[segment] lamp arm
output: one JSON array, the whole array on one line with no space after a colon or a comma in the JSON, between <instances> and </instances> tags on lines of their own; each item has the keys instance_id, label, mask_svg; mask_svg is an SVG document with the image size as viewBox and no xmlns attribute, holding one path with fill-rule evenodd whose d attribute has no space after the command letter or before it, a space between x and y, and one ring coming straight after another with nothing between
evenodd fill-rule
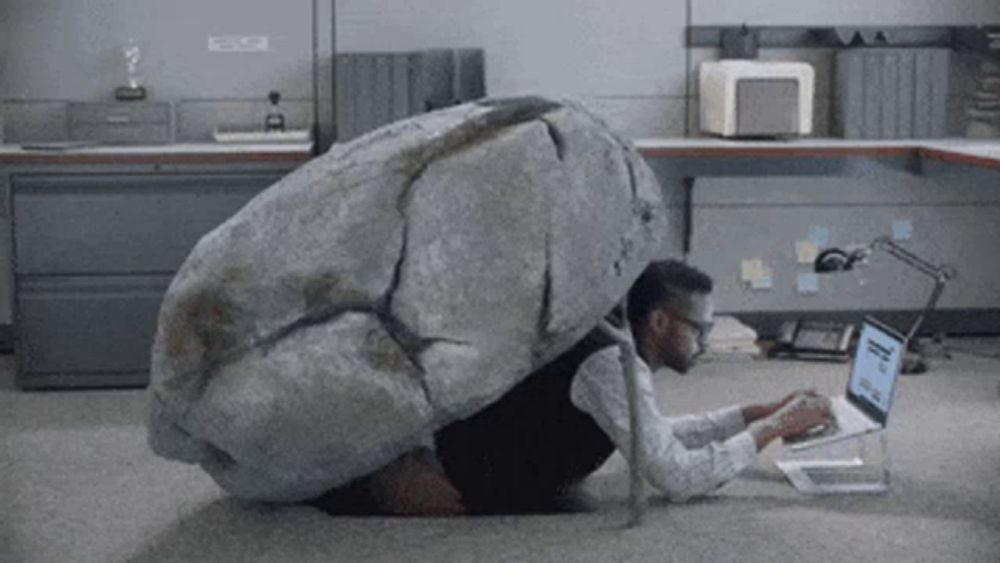
<instances>
[{"instance_id":1,"label":"lamp arm","mask_svg":"<svg viewBox=\"0 0 1000 563\"><path fill-rule=\"evenodd\" d=\"M912 325L907 334L907 341L912 342L918 330L926 318L935 306L945 286L946 280L938 278L927 302L923 310Z\"/></svg>"},{"instance_id":2,"label":"lamp arm","mask_svg":"<svg viewBox=\"0 0 1000 563\"><path fill-rule=\"evenodd\" d=\"M936 305L942 293L946 283L958 274L953 267L945 265L937 266L921 258L897 244L888 237L883 236L874 240L870 248L884 251L900 261L934 279L935 285L922 311L907 333L907 340L912 343L915 336L926 318Z\"/></svg>"},{"instance_id":3,"label":"lamp arm","mask_svg":"<svg viewBox=\"0 0 1000 563\"><path fill-rule=\"evenodd\" d=\"M938 266L923 259L897 244L888 237L884 236L875 239L870 246L870 248L884 251L900 261L937 280L941 280L943 283L956 276L956 271L951 267L946 265Z\"/></svg>"}]
</instances>

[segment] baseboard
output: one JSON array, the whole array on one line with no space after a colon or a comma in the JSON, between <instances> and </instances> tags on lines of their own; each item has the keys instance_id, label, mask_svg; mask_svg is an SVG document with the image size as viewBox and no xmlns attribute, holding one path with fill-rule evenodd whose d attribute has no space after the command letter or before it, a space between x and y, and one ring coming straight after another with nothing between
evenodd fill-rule
<instances>
[{"instance_id":1,"label":"baseboard","mask_svg":"<svg viewBox=\"0 0 1000 563\"><path fill-rule=\"evenodd\" d=\"M76 373L44 374L36 373L18 374L16 381L17 387L22 390L47 390L58 389L62 390L73 389L125 389L146 387L149 382L149 372L124 372L122 373Z\"/></svg>"}]
</instances>

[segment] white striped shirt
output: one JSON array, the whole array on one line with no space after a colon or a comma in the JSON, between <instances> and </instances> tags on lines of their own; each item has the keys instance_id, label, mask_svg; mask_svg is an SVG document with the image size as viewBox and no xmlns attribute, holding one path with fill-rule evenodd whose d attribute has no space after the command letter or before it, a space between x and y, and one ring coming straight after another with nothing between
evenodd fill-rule
<instances>
[{"instance_id":1,"label":"white striped shirt","mask_svg":"<svg viewBox=\"0 0 1000 563\"><path fill-rule=\"evenodd\" d=\"M661 413L654 392L650 369L642 359L638 357L637 372L639 395L639 410L644 431L642 445L647 463L643 472L646 479L672 501L680 502L715 489L724 484L754 462L757 452L755 441L747 431L740 406L732 406L700 415L668 417ZM574 405L591 416L628 460L630 450L628 402L618 346L610 346L590 355L579 368L571 386L571 399Z\"/></svg>"}]
</instances>

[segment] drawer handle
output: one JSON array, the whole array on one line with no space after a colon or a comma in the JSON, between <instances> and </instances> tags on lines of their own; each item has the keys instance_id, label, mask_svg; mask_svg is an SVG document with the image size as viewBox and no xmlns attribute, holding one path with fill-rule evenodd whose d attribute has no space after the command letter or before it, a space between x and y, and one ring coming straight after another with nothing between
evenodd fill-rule
<instances>
[{"instance_id":1,"label":"drawer handle","mask_svg":"<svg viewBox=\"0 0 1000 563\"><path fill-rule=\"evenodd\" d=\"M110 124L128 124L131 120L129 116L119 115L110 115L106 117L106 122Z\"/></svg>"}]
</instances>

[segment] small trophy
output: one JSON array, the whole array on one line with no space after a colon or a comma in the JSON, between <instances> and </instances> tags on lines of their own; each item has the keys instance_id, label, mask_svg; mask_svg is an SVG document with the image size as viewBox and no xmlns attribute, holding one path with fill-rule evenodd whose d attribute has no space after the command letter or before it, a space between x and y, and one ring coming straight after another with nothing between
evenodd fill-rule
<instances>
[{"instance_id":1,"label":"small trophy","mask_svg":"<svg viewBox=\"0 0 1000 563\"><path fill-rule=\"evenodd\" d=\"M140 47L134 38L130 38L122 50L126 64L127 78L127 85L115 88L115 99L123 101L129 101L142 100L146 98L147 94L145 87L141 85L143 78L141 71L141 60L142 56Z\"/></svg>"}]
</instances>

